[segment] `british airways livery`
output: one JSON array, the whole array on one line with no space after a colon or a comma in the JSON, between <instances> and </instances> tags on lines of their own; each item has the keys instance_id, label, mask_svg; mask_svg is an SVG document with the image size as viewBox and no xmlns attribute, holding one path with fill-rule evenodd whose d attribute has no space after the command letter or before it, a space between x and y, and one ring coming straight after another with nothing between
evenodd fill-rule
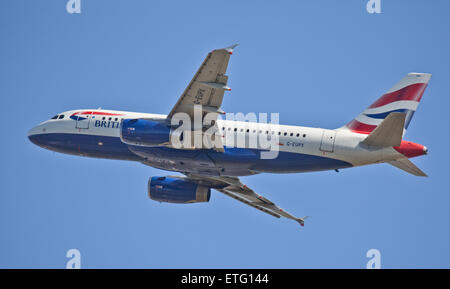
<instances>
[{"instance_id":1,"label":"british airways livery","mask_svg":"<svg viewBox=\"0 0 450 289\"><path fill-rule=\"evenodd\" d=\"M328 129L281 125L274 123L221 119L225 112L220 109L225 91L229 91L226 72L230 57L236 44L227 48L214 50L208 54L191 81L173 108L167 115L96 109L80 109L63 112L31 129L27 136L36 145L57 152L89 157L136 161L160 169L182 173L182 176L151 177L148 182L148 194L151 199L162 202L177 203L208 202L213 189L277 218L284 217L297 221L302 227L307 217L299 218L285 211L266 198L258 194L241 182L238 177L262 173L294 173L340 169L377 163L387 163L416 176L427 176L408 159L428 153L424 145L402 140L432 75L424 73L410 73L355 118L340 128Z\"/></svg>"}]
</instances>

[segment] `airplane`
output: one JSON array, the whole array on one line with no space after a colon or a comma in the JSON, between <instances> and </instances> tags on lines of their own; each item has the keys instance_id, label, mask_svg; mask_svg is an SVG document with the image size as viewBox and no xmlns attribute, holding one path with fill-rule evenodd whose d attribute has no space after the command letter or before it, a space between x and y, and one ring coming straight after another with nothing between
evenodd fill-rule
<instances>
[{"instance_id":1,"label":"airplane","mask_svg":"<svg viewBox=\"0 0 450 289\"><path fill-rule=\"evenodd\" d=\"M221 108L224 93L231 90L227 85L228 77L226 73L228 63L236 45L210 51L169 114L155 114L99 109L79 109L62 112L32 128L27 134L31 142L46 149L62 153L88 157L135 161L152 167L183 174L177 176L149 177L147 192L149 197L155 201L182 204L204 202L209 202L212 189L277 218L283 217L294 220L303 227L307 216L299 218L282 209L241 182L239 177L263 173L295 173L341 169L378 163L387 163L416 176L427 176L408 159L427 154L428 150L423 145L404 140L404 135L431 77L429 73L409 73L365 110L344 126L334 129L328 129L281 125L275 123L228 120L221 117L226 114ZM210 138L214 145L192 144L193 136ZM262 145L261 136L274 141L270 148ZM261 156L270 151L276 151L276 157L266 158ZM199 115L201 119L190 126L189 120ZM187 122L180 121L180 115L189 118ZM249 140L257 140L255 145L249 146ZM186 146L177 146L178 142L186 141ZM245 142L233 141L240 138ZM209 118L209 122L202 120Z\"/></svg>"}]
</instances>

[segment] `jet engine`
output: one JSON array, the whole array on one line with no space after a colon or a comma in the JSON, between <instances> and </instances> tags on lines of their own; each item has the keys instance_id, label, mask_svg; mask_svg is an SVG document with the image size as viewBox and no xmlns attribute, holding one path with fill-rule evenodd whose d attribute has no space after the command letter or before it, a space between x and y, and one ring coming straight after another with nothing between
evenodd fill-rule
<instances>
[{"instance_id":1,"label":"jet engine","mask_svg":"<svg viewBox=\"0 0 450 289\"><path fill-rule=\"evenodd\" d=\"M149 179L148 186L148 196L153 200L161 202L176 203L187 203L208 202L210 198L211 190L209 187L204 186L194 183L181 178L167 177L153 177Z\"/></svg>"},{"instance_id":2,"label":"jet engine","mask_svg":"<svg viewBox=\"0 0 450 289\"><path fill-rule=\"evenodd\" d=\"M125 143L130 145L149 146L158 146L169 142L170 134L170 127L163 122L154 120L144 119L124 119L122 123L121 132L121 140Z\"/></svg>"}]
</instances>

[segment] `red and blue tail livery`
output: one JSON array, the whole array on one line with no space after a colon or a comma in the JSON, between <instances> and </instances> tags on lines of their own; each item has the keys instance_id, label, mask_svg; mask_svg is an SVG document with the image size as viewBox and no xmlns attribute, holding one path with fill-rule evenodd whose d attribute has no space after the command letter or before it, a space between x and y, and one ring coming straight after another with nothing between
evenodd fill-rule
<instances>
[{"instance_id":1,"label":"red and blue tail livery","mask_svg":"<svg viewBox=\"0 0 450 289\"><path fill-rule=\"evenodd\" d=\"M209 202L212 189L276 218L284 217L295 221L303 226L307 217L299 218L282 209L241 182L239 177L265 173L295 173L330 170L336 171L347 168L379 163L386 163L416 176L427 175L411 162L411 158L427 154L428 150L425 146L405 140L404 136L432 75L425 73L410 73L360 114L346 125L336 129L317 128L245 121L224 120L219 116L225 114L221 107L225 92L229 92L227 66L236 44L226 48L213 50L207 56L183 93L168 114L156 114L96 109L72 110L61 113L31 129L28 134L30 141L39 146L57 152L81 156L133 161L160 169L178 173L178 175L151 177L148 182L147 189L148 196L155 201L182 204ZM188 145L179 146L182 141ZM270 142L260 142L261 138Z\"/></svg>"},{"instance_id":2,"label":"red and blue tail livery","mask_svg":"<svg viewBox=\"0 0 450 289\"><path fill-rule=\"evenodd\" d=\"M391 112L400 112L406 114L405 124L404 128L407 129L415 111L416 111L421 99L430 79L431 75L426 73L410 73L387 92L354 119L344 126L354 132L368 134L374 130Z\"/></svg>"}]
</instances>

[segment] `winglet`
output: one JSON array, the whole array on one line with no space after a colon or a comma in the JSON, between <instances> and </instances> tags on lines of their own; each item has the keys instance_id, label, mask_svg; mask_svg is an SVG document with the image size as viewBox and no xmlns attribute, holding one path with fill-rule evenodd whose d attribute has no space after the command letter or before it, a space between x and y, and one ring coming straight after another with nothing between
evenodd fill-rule
<instances>
[{"instance_id":1,"label":"winglet","mask_svg":"<svg viewBox=\"0 0 450 289\"><path fill-rule=\"evenodd\" d=\"M234 44L230 46L223 49L225 50L230 54L232 54L235 47L239 45L238 44Z\"/></svg>"},{"instance_id":2,"label":"winglet","mask_svg":"<svg viewBox=\"0 0 450 289\"><path fill-rule=\"evenodd\" d=\"M298 222L299 222L299 223L303 228L304 224L304 221L310 216L304 216L303 218L299 218L295 220Z\"/></svg>"}]
</instances>

